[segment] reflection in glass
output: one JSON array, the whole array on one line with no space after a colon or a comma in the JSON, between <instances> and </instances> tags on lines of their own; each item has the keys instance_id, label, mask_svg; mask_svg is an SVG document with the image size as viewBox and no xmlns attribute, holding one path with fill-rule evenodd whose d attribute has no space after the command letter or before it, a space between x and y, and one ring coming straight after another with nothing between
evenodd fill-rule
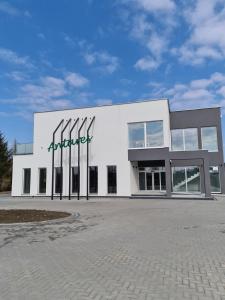
<instances>
[{"instance_id":1,"label":"reflection in glass","mask_svg":"<svg viewBox=\"0 0 225 300\"><path fill-rule=\"evenodd\" d=\"M154 121L150 122L147 122L146 125L147 143L147 147L159 147L163 146L164 142L163 131L163 121Z\"/></svg>"},{"instance_id":2,"label":"reflection in glass","mask_svg":"<svg viewBox=\"0 0 225 300\"><path fill-rule=\"evenodd\" d=\"M209 150L207 151L213 152L218 151L217 133L217 128L215 127L203 127L202 129L201 127L202 145L202 149Z\"/></svg>"},{"instance_id":3,"label":"reflection in glass","mask_svg":"<svg viewBox=\"0 0 225 300\"><path fill-rule=\"evenodd\" d=\"M197 128L187 128L189 129L184 129L184 140L185 146L184 144L185 151L191 151L198 150L198 135Z\"/></svg>"},{"instance_id":4,"label":"reflection in glass","mask_svg":"<svg viewBox=\"0 0 225 300\"><path fill-rule=\"evenodd\" d=\"M211 192L219 192L221 191L220 186L220 181L219 168L216 166L209 168L210 172L210 178L211 188Z\"/></svg>"},{"instance_id":5,"label":"reflection in glass","mask_svg":"<svg viewBox=\"0 0 225 300\"><path fill-rule=\"evenodd\" d=\"M141 148L145 147L144 134L144 123L132 123L134 124L129 124L129 148Z\"/></svg>"},{"instance_id":6,"label":"reflection in glass","mask_svg":"<svg viewBox=\"0 0 225 300\"><path fill-rule=\"evenodd\" d=\"M187 167L186 169L186 173L187 179L186 177L187 185L187 192L200 192L200 172L198 167Z\"/></svg>"},{"instance_id":7,"label":"reflection in glass","mask_svg":"<svg viewBox=\"0 0 225 300\"><path fill-rule=\"evenodd\" d=\"M181 167L173 167L173 191L176 192L186 192L186 181L185 168Z\"/></svg>"},{"instance_id":8,"label":"reflection in glass","mask_svg":"<svg viewBox=\"0 0 225 300\"><path fill-rule=\"evenodd\" d=\"M200 172L199 167L195 167L190 166L192 167L173 167L172 172L173 170L173 191L176 192L188 192L192 193L195 192L199 192L201 191L200 186Z\"/></svg>"}]
</instances>

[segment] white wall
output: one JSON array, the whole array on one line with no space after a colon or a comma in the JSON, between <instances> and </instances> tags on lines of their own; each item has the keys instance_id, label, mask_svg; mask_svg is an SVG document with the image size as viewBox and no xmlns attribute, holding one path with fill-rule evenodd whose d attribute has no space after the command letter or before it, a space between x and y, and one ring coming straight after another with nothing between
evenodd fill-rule
<instances>
[{"instance_id":1,"label":"white wall","mask_svg":"<svg viewBox=\"0 0 225 300\"><path fill-rule=\"evenodd\" d=\"M90 153L89 166L98 166L98 195L103 196L107 195L107 165L117 165L117 196L128 196L132 194L131 184L130 163L128 160L128 123L155 120L163 120L164 126L164 147L170 147L169 109L167 100L159 100L157 101L150 101L127 104L78 109L41 113L34 114L34 155L14 156L12 196L21 195L22 185L22 169L26 167L32 168L31 189L31 195L37 195L38 187L38 168L47 167L47 195L51 196L51 163L52 151L48 153L48 148L52 140L52 133L62 119L64 119L64 127L67 120L71 118L74 120L79 116L80 120L76 128L73 132L72 138L77 138L77 129L81 124L83 119L87 117L88 121L82 129L81 136L86 135L86 131L91 118L95 115L95 119L90 133L94 137L89 145ZM81 159L80 163L81 171L81 195L86 196L86 144L81 144ZM68 148L63 148L63 172L64 178L63 183L63 194L68 195ZM72 146L72 166L77 165L77 145ZM55 166L60 166L60 149L55 152ZM65 132L64 138L68 139L69 135L69 130L73 123L73 120ZM56 143L60 141L60 133L62 126L59 130L56 136Z\"/></svg>"}]
</instances>

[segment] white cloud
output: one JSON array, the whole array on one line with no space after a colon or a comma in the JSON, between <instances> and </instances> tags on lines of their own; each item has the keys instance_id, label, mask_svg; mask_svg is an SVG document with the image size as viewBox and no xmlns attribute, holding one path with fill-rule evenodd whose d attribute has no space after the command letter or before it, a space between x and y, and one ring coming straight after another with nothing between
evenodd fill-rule
<instances>
[{"instance_id":1,"label":"white cloud","mask_svg":"<svg viewBox=\"0 0 225 300\"><path fill-rule=\"evenodd\" d=\"M17 8L10 3L6 1L2 1L1 3L0 1L0 12L2 12L12 16L17 16L24 15L25 17L29 17L31 16L29 12L30 11L24 10L26 11L22 11Z\"/></svg>"},{"instance_id":2,"label":"white cloud","mask_svg":"<svg viewBox=\"0 0 225 300\"><path fill-rule=\"evenodd\" d=\"M176 49L173 53L179 56L180 61L188 64L195 65L202 64L208 60L220 60L225 58L225 4L224 0L198 0L194 2L193 1L194 5L188 7L185 11L184 16L189 26L190 30L190 35L181 47Z\"/></svg>"},{"instance_id":3,"label":"white cloud","mask_svg":"<svg viewBox=\"0 0 225 300\"><path fill-rule=\"evenodd\" d=\"M89 81L88 79L81 75L77 73L68 73L66 77L65 76L65 80L70 86L75 87L83 87L87 85L88 85Z\"/></svg>"},{"instance_id":4,"label":"white cloud","mask_svg":"<svg viewBox=\"0 0 225 300\"><path fill-rule=\"evenodd\" d=\"M101 71L103 73L111 74L115 72L119 67L119 61L118 57L114 56L110 54L106 51L93 51L91 48L93 47L88 47L85 49L83 49L84 53L83 54L84 59L88 65L92 65L96 67L96 69Z\"/></svg>"},{"instance_id":5,"label":"white cloud","mask_svg":"<svg viewBox=\"0 0 225 300\"><path fill-rule=\"evenodd\" d=\"M98 99L96 100L96 104L100 106L105 105L110 105L114 102L110 99L105 98L107 99L102 98L104 99Z\"/></svg>"},{"instance_id":6,"label":"white cloud","mask_svg":"<svg viewBox=\"0 0 225 300\"><path fill-rule=\"evenodd\" d=\"M163 91L164 95L162 96L169 97L171 105L173 109L180 109L191 108L191 109L204 107L221 106L225 106L225 74L219 73L213 73L209 78L205 78L193 80L186 84L175 84L172 88Z\"/></svg>"},{"instance_id":7,"label":"white cloud","mask_svg":"<svg viewBox=\"0 0 225 300\"><path fill-rule=\"evenodd\" d=\"M151 71L157 69L160 64L158 61L153 59L152 57L148 56L146 57L144 57L138 60L135 65L135 68L143 71Z\"/></svg>"},{"instance_id":8,"label":"white cloud","mask_svg":"<svg viewBox=\"0 0 225 300\"><path fill-rule=\"evenodd\" d=\"M0 60L1 60L7 63L24 66L27 67L33 67L32 63L30 61L29 57L25 56L26 57L20 56L15 52L11 50L6 48L1 48L0 46Z\"/></svg>"},{"instance_id":9,"label":"white cloud","mask_svg":"<svg viewBox=\"0 0 225 300\"><path fill-rule=\"evenodd\" d=\"M134 0L133 2L138 6L146 11L151 12L166 11L170 11L175 9L175 5L173 1L169 0Z\"/></svg>"},{"instance_id":10,"label":"white cloud","mask_svg":"<svg viewBox=\"0 0 225 300\"><path fill-rule=\"evenodd\" d=\"M27 75L23 72L19 71L13 71L11 72L6 74L6 76L12 80L17 81L23 81L27 79Z\"/></svg>"}]
</instances>

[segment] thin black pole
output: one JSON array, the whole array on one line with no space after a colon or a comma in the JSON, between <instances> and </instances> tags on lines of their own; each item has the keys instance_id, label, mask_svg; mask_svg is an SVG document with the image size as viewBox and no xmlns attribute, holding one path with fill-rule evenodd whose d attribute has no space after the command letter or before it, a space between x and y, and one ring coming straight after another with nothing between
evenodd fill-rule
<instances>
[{"instance_id":1,"label":"thin black pole","mask_svg":"<svg viewBox=\"0 0 225 300\"><path fill-rule=\"evenodd\" d=\"M90 199L89 198L89 131L92 125L94 120L95 120L95 116L94 116L91 121L89 126L87 130L87 180L86 195L86 200Z\"/></svg>"},{"instance_id":2,"label":"thin black pole","mask_svg":"<svg viewBox=\"0 0 225 300\"><path fill-rule=\"evenodd\" d=\"M87 118L86 116L78 131L78 189L77 200L81 199L80 198L80 132L87 119Z\"/></svg>"},{"instance_id":3,"label":"thin black pole","mask_svg":"<svg viewBox=\"0 0 225 300\"><path fill-rule=\"evenodd\" d=\"M55 148L54 150L55 140L55 134L63 122L64 120L62 119L58 126L56 128L53 133L53 140L52 144L53 142L52 157L52 180L51 195L51 200L53 200L54 196L54 154Z\"/></svg>"},{"instance_id":4,"label":"thin black pole","mask_svg":"<svg viewBox=\"0 0 225 300\"><path fill-rule=\"evenodd\" d=\"M71 120L70 118L61 132L61 152L60 167L60 175L61 173L60 182L60 200L62 200L63 184L63 144L62 146L63 140L63 134L66 129L71 121Z\"/></svg>"},{"instance_id":5,"label":"thin black pole","mask_svg":"<svg viewBox=\"0 0 225 300\"><path fill-rule=\"evenodd\" d=\"M72 146L70 142L69 153L69 193L68 198L70 201L71 197L71 146ZM77 118L72 127L69 134L69 139L71 142L72 132L79 120L79 118Z\"/></svg>"}]
</instances>

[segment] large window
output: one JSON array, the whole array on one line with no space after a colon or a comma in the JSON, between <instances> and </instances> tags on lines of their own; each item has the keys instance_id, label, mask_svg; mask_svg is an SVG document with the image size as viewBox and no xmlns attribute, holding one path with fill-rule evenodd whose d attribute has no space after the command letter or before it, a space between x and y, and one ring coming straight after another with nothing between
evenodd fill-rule
<instances>
[{"instance_id":1,"label":"large window","mask_svg":"<svg viewBox=\"0 0 225 300\"><path fill-rule=\"evenodd\" d=\"M136 148L157 147L162 147L164 144L163 125L163 121L149 121L151 122L136 123L132 123L128 125L129 137L129 148Z\"/></svg>"},{"instance_id":2,"label":"large window","mask_svg":"<svg viewBox=\"0 0 225 300\"><path fill-rule=\"evenodd\" d=\"M198 193L201 191L200 184L200 172L199 167L191 166L189 167L174 167L172 168L173 178L173 192L181 192Z\"/></svg>"},{"instance_id":3,"label":"large window","mask_svg":"<svg viewBox=\"0 0 225 300\"><path fill-rule=\"evenodd\" d=\"M141 148L145 147L145 136L144 131L145 133L144 124L145 123L132 123L134 124L129 124L129 148Z\"/></svg>"},{"instance_id":4,"label":"large window","mask_svg":"<svg viewBox=\"0 0 225 300\"><path fill-rule=\"evenodd\" d=\"M217 133L217 128L215 127L204 127L202 128L201 129L202 147L202 149L207 150L211 152L215 152L218 151Z\"/></svg>"},{"instance_id":5,"label":"large window","mask_svg":"<svg viewBox=\"0 0 225 300\"><path fill-rule=\"evenodd\" d=\"M153 122L147 122L146 125L146 135L147 141L146 139L147 147L159 147L163 146L164 141L163 134L163 121L155 121Z\"/></svg>"},{"instance_id":6,"label":"large window","mask_svg":"<svg viewBox=\"0 0 225 300\"><path fill-rule=\"evenodd\" d=\"M46 168L40 168L39 171L39 193L46 193Z\"/></svg>"},{"instance_id":7,"label":"large window","mask_svg":"<svg viewBox=\"0 0 225 300\"><path fill-rule=\"evenodd\" d=\"M55 193L60 193L61 191L61 184L62 186L62 191L63 189L63 183L61 171L61 167L56 167L55 170Z\"/></svg>"},{"instance_id":8,"label":"large window","mask_svg":"<svg viewBox=\"0 0 225 300\"><path fill-rule=\"evenodd\" d=\"M109 194L113 193L117 193L117 171L116 166L107 166L107 176L108 188L108 192Z\"/></svg>"},{"instance_id":9,"label":"large window","mask_svg":"<svg viewBox=\"0 0 225 300\"><path fill-rule=\"evenodd\" d=\"M175 151L189 151L198 150L198 133L197 128L188 128L184 129L175 129L171 131L172 143L172 150Z\"/></svg>"},{"instance_id":10,"label":"large window","mask_svg":"<svg viewBox=\"0 0 225 300\"><path fill-rule=\"evenodd\" d=\"M30 192L31 175L31 169L29 168L25 168L23 171L23 193L25 194L29 194Z\"/></svg>"},{"instance_id":11,"label":"large window","mask_svg":"<svg viewBox=\"0 0 225 300\"><path fill-rule=\"evenodd\" d=\"M78 167L72 167L72 193L77 193L78 191L79 182Z\"/></svg>"},{"instance_id":12,"label":"large window","mask_svg":"<svg viewBox=\"0 0 225 300\"><path fill-rule=\"evenodd\" d=\"M90 166L89 169L89 192L92 193L98 193L98 167L96 166Z\"/></svg>"},{"instance_id":13,"label":"large window","mask_svg":"<svg viewBox=\"0 0 225 300\"><path fill-rule=\"evenodd\" d=\"M219 168L216 166L212 167L209 168L210 174L210 180L211 188L211 192L215 192L213 193L219 192L221 191L220 186L220 181Z\"/></svg>"}]
</instances>

